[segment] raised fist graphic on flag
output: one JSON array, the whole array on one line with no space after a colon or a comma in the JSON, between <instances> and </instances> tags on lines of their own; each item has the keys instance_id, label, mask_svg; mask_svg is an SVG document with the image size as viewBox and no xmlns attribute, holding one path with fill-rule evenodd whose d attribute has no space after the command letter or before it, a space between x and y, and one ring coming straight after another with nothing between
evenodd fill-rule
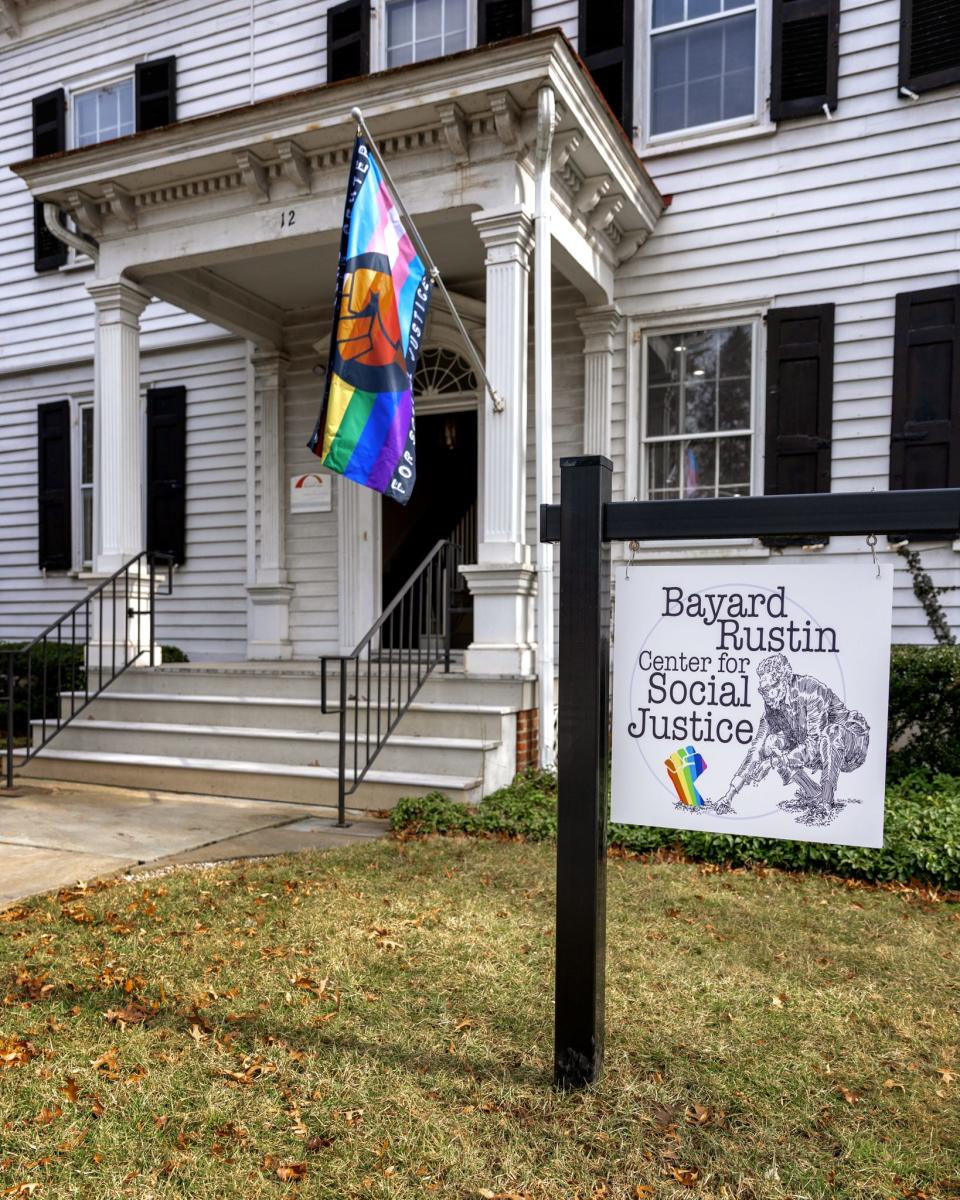
<instances>
[{"instance_id":1,"label":"raised fist graphic on flag","mask_svg":"<svg viewBox=\"0 0 960 1200\"><path fill-rule=\"evenodd\" d=\"M369 267L357 267L345 275L337 331L338 352L346 362L354 361L368 367L380 367L395 364L405 368L405 362L397 304L392 276L387 272Z\"/></svg>"}]
</instances>

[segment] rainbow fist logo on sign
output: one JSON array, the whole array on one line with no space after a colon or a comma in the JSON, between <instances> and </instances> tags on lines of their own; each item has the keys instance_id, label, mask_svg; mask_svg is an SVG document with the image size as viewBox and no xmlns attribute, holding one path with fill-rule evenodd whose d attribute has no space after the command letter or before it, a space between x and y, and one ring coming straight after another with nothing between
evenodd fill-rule
<instances>
[{"instance_id":1,"label":"rainbow fist logo on sign","mask_svg":"<svg viewBox=\"0 0 960 1200\"><path fill-rule=\"evenodd\" d=\"M665 762L669 778L678 795L680 804L685 807L699 808L704 806L704 800L695 785L696 781L708 767L702 756L691 744L677 749Z\"/></svg>"},{"instance_id":2,"label":"rainbow fist logo on sign","mask_svg":"<svg viewBox=\"0 0 960 1200\"><path fill-rule=\"evenodd\" d=\"M328 372L320 415L308 445L326 468L406 504L412 493L416 477L413 381L433 283L401 222L398 210L363 137L358 135L354 148L342 234Z\"/></svg>"}]
</instances>

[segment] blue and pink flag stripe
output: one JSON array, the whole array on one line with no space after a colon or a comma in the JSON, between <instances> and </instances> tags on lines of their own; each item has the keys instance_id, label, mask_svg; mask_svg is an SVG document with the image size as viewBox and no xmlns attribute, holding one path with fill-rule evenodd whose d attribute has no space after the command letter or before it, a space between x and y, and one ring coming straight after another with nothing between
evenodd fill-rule
<instances>
[{"instance_id":1,"label":"blue and pink flag stripe","mask_svg":"<svg viewBox=\"0 0 960 1200\"><path fill-rule=\"evenodd\" d=\"M308 445L325 467L406 504L416 480L413 380L433 283L402 224L396 205L362 134L354 147L342 233L329 364L320 416Z\"/></svg>"}]
</instances>

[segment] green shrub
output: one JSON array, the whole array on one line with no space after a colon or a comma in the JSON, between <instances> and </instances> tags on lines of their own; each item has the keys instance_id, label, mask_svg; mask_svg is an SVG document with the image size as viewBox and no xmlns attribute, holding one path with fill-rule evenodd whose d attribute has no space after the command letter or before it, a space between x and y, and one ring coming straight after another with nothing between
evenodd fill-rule
<instances>
[{"instance_id":1,"label":"green shrub","mask_svg":"<svg viewBox=\"0 0 960 1200\"><path fill-rule=\"evenodd\" d=\"M609 844L640 853L678 852L693 860L735 866L760 864L790 870L813 870L879 882L919 882L947 889L960 888L960 778L918 770L887 787L884 848L880 850L614 824L609 827ZM409 834L458 833L479 836L521 836L530 840L545 840L556 835L556 782L554 776L529 774L472 807L433 792L425 797L401 799L390 816L393 830Z\"/></svg>"},{"instance_id":2,"label":"green shrub","mask_svg":"<svg viewBox=\"0 0 960 1200\"><path fill-rule=\"evenodd\" d=\"M888 779L898 779L921 766L935 772L960 773L960 646L913 646L901 645L892 647L890 687ZM903 745L893 750L903 740Z\"/></svg>"},{"instance_id":3,"label":"green shrub","mask_svg":"<svg viewBox=\"0 0 960 1200\"><path fill-rule=\"evenodd\" d=\"M23 651L23 643L0 643L0 728L0 737L6 734L7 681L6 676L9 651L14 650L14 733L17 738L27 737L29 719L56 719L60 691L83 690L85 683L84 656L83 646L59 645L55 642L35 646L29 656Z\"/></svg>"},{"instance_id":4,"label":"green shrub","mask_svg":"<svg viewBox=\"0 0 960 1200\"><path fill-rule=\"evenodd\" d=\"M171 645L161 645L161 662L165 664L172 663L188 663L190 660L186 653L182 651L179 647Z\"/></svg>"}]
</instances>

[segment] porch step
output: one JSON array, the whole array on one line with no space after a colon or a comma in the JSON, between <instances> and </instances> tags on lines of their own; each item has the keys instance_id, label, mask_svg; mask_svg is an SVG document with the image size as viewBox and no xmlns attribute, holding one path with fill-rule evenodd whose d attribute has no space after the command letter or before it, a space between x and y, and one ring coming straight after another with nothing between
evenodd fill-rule
<instances>
[{"instance_id":1,"label":"porch step","mask_svg":"<svg viewBox=\"0 0 960 1200\"><path fill-rule=\"evenodd\" d=\"M22 774L40 778L212 795L333 806L337 800L337 770L331 767L295 765L230 759L172 757L168 755L57 749L51 746L39 752ZM433 775L421 772L403 772L372 769L355 793L347 798L348 809L378 811L392 807L401 797L422 795L436 789L467 803L476 803L482 795L482 779L472 776Z\"/></svg>"},{"instance_id":2,"label":"porch step","mask_svg":"<svg viewBox=\"0 0 960 1200\"><path fill-rule=\"evenodd\" d=\"M220 664L170 664L160 667L130 668L116 683L124 693L181 694L319 701L321 697L321 670L318 663L272 664L263 665L237 662ZM415 700L422 703L497 705L517 711L533 708L536 703L536 678L466 676L461 670L453 670L448 674L434 669ZM358 683L361 697L365 698L368 692L366 667L362 668L358 677L352 667L348 669L348 693L352 696ZM339 671L333 665L328 669L327 692L329 702L334 703L338 695ZM369 693L377 697L377 662L371 668ZM384 662L380 695L385 694L387 670Z\"/></svg>"},{"instance_id":3,"label":"porch step","mask_svg":"<svg viewBox=\"0 0 960 1200\"><path fill-rule=\"evenodd\" d=\"M307 732L300 730L217 725L79 719L58 734L55 747L61 751L78 750L109 753L127 753L134 745L138 754L205 760L210 759L235 762L245 756L256 762L337 769L339 739L337 731ZM484 756L500 747L499 738L487 740L393 734L380 751L376 763L382 770L456 776L483 777ZM348 760L352 762L352 745L348 742ZM36 722L35 731L39 735L41 724Z\"/></svg>"},{"instance_id":4,"label":"porch step","mask_svg":"<svg viewBox=\"0 0 960 1200\"><path fill-rule=\"evenodd\" d=\"M269 697L121 691L111 688L75 718L79 722L92 720L171 724L191 724L284 729L317 733L339 731L339 715L336 711L323 713L320 700ZM450 738L502 738L509 735L504 723L510 723L512 711L509 706L418 701L413 703L401 719L395 732L401 735L428 735ZM370 728L376 730L378 714L381 728L396 714L385 705L370 710ZM83 701L83 692L61 694L61 710L64 718ZM351 703L347 713L348 729L353 729L354 709ZM366 728L366 710L361 706L359 720L361 729Z\"/></svg>"}]
</instances>

